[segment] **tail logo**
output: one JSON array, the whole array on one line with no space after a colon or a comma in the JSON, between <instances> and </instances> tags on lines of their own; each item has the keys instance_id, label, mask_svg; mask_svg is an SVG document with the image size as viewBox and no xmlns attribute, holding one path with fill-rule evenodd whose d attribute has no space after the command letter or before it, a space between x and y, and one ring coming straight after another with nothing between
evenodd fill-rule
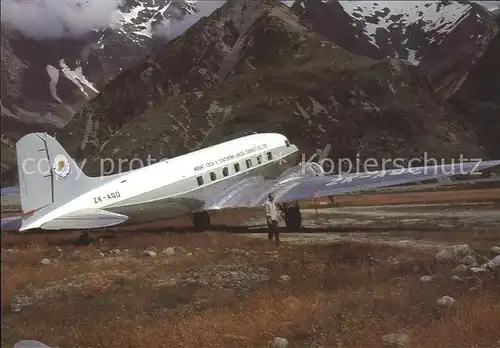
<instances>
[{"instance_id":1,"label":"tail logo","mask_svg":"<svg viewBox=\"0 0 500 348\"><path fill-rule=\"evenodd\" d=\"M61 178L65 178L69 175L71 168L70 164L66 156L59 154L54 159L52 167L53 170L56 175Z\"/></svg>"}]
</instances>

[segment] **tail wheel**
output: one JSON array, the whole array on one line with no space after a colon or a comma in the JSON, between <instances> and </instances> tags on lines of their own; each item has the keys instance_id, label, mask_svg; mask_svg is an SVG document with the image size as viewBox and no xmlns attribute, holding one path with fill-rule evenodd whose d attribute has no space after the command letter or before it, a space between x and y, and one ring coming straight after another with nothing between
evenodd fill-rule
<instances>
[{"instance_id":1,"label":"tail wheel","mask_svg":"<svg viewBox=\"0 0 500 348\"><path fill-rule=\"evenodd\" d=\"M285 223L288 230L296 230L300 229L302 222L302 218L300 209L298 205L294 205L287 208L285 212Z\"/></svg>"},{"instance_id":2,"label":"tail wheel","mask_svg":"<svg viewBox=\"0 0 500 348\"><path fill-rule=\"evenodd\" d=\"M209 213L204 211L205 212L197 212L192 215L192 219L194 230L197 232L202 232L210 228L210 217Z\"/></svg>"}]
</instances>

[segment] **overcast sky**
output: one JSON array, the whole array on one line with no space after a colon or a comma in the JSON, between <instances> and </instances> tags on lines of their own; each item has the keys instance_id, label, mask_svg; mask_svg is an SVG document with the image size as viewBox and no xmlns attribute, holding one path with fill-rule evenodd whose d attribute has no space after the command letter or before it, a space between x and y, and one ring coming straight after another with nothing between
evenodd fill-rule
<instances>
[{"instance_id":1,"label":"overcast sky","mask_svg":"<svg viewBox=\"0 0 500 348\"><path fill-rule=\"evenodd\" d=\"M77 36L85 33L91 30L105 27L118 20L116 10L120 4L121 0L51 0L1 0L1 16L2 24L8 27L17 29L27 36L39 38L48 38Z\"/></svg>"}]
</instances>

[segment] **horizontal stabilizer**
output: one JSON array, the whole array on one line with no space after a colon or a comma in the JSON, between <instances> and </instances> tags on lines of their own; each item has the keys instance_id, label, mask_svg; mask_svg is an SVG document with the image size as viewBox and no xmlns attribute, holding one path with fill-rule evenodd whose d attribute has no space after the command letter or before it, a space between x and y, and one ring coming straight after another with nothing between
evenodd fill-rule
<instances>
[{"instance_id":1,"label":"horizontal stabilizer","mask_svg":"<svg viewBox=\"0 0 500 348\"><path fill-rule=\"evenodd\" d=\"M0 195L3 196L18 196L20 195L20 191L19 187L7 187L5 188L1 188L0 191Z\"/></svg>"},{"instance_id":2,"label":"horizontal stabilizer","mask_svg":"<svg viewBox=\"0 0 500 348\"><path fill-rule=\"evenodd\" d=\"M124 222L128 220L128 216L99 209L83 209L57 218L46 223L41 226L42 229L48 230L71 229L89 229L106 227L116 225Z\"/></svg>"},{"instance_id":3,"label":"horizontal stabilizer","mask_svg":"<svg viewBox=\"0 0 500 348\"><path fill-rule=\"evenodd\" d=\"M16 216L2 217L1 222L1 230L4 231L19 231L22 225L23 217L22 215L14 215Z\"/></svg>"},{"instance_id":4,"label":"horizontal stabilizer","mask_svg":"<svg viewBox=\"0 0 500 348\"><path fill-rule=\"evenodd\" d=\"M302 180L280 183L274 188L275 194L275 201L279 203L295 201L363 191L363 190L400 185L432 179L436 179L458 175L479 173L480 170L495 166L500 165L500 161L491 161L467 162L456 164L407 168L340 175L326 175L321 177L309 178Z\"/></svg>"}]
</instances>

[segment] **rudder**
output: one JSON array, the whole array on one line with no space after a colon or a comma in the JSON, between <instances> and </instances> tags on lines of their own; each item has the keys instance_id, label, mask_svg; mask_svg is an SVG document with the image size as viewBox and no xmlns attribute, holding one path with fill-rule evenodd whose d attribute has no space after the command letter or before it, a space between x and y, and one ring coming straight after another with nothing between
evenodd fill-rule
<instances>
[{"instance_id":1,"label":"rudder","mask_svg":"<svg viewBox=\"0 0 500 348\"><path fill-rule=\"evenodd\" d=\"M59 205L68 201L76 197L87 190L92 186L92 178L87 177L59 143L52 137L45 133L30 133L19 140L16 144L16 146L21 202L23 213L27 213L35 211L54 204Z\"/></svg>"}]
</instances>

